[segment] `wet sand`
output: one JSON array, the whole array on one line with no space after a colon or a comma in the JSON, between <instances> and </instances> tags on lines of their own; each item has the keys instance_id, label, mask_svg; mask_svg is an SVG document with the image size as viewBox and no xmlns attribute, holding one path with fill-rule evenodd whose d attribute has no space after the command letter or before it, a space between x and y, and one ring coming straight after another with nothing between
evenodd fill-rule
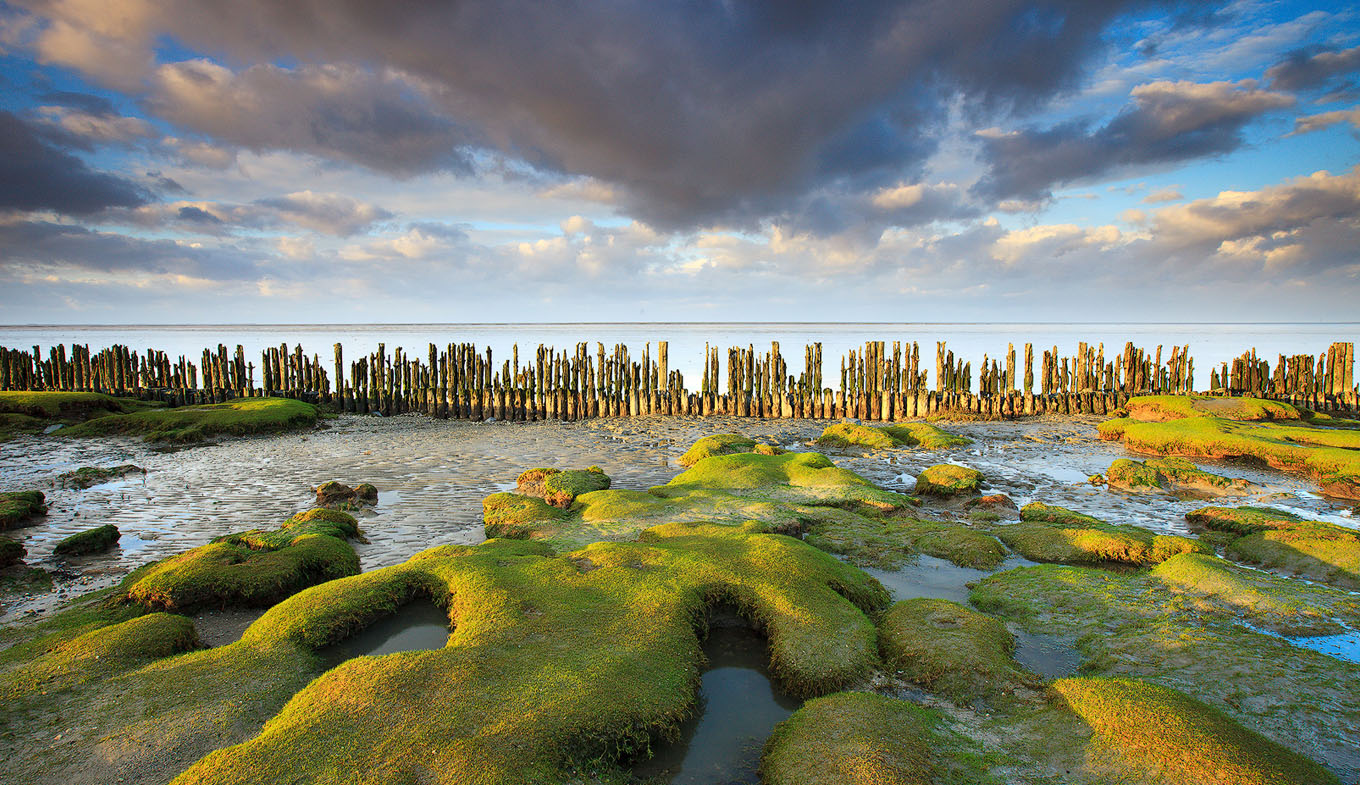
<instances>
[{"instance_id":1,"label":"wet sand","mask_svg":"<svg viewBox=\"0 0 1360 785\"><path fill-rule=\"evenodd\" d=\"M7 533L28 547L27 564L57 572L51 593L5 599L0 622L49 609L68 597L115 583L137 566L198 546L217 536L253 528L273 528L314 501L313 488L326 480L374 483L380 492L378 505L357 514L370 544L356 546L365 570L399 563L420 550L443 544L472 544L482 541L481 500L491 493L512 488L520 471L537 466L576 467L601 466L617 488L643 488L666 482L682 470L676 461L693 441L708 434L736 431L795 450L814 450L807 443L832 421L654 417L577 422L481 423L408 417L343 416L310 433L239 439L180 450L162 450L132 439L73 439L33 436L0 443L0 490L38 489L48 494L49 514L36 525ZM831 450L826 453L838 463L887 488L910 493L919 470L939 462L958 462L982 470L990 492L1007 493L1020 505L1033 500L1074 508L1117 523L1133 523L1164 533L1186 533L1184 513L1210 502L1159 494L1126 494L1087 484L1087 475L1104 471L1116 457L1131 457L1120 444L1098 440L1095 416L943 425L976 440L971 446L947 450ZM1261 500L1355 528L1349 506L1321 498L1313 484L1266 469L1204 461L1207 470L1260 483L1263 492L1231 504ZM52 556L54 544L69 534L110 522L123 532L119 546L107 554L66 560ZM141 465L148 473L82 490L56 487L57 476L83 466L107 467L125 463ZM957 508L927 506L926 512L940 517L963 516Z\"/></svg>"}]
</instances>

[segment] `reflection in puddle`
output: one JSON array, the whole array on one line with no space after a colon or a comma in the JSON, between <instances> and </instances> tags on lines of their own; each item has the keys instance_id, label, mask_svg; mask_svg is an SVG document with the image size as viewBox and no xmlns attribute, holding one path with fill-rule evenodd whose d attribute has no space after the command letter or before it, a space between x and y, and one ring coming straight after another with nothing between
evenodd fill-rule
<instances>
[{"instance_id":1,"label":"reflection in puddle","mask_svg":"<svg viewBox=\"0 0 1360 785\"><path fill-rule=\"evenodd\" d=\"M894 601L919 597L949 600L963 605L968 605L969 590L967 584L981 579L994 573L1034 564L1022 558L1013 556L993 571L958 566L946 560L920 553L915 563L907 565L898 570L890 571L868 568L864 570L877 579L888 590Z\"/></svg>"},{"instance_id":2,"label":"reflection in puddle","mask_svg":"<svg viewBox=\"0 0 1360 785\"><path fill-rule=\"evenodd\" d=\"M693 716L681 726L678 742L658 745L654 757L635 765L634 771L640 778L680 785L759 783L758 767L762 749L774 727L799 707L801 702L777 690L767 669L768 652L765 640L734 614L724 614L710 619L710 633L702 648L710 663L700 686L699 704Z\"/></svg>"},{"instance_id":3,"label":"reflection in puddle","mask_svg":"<svg viewBox=\"0 0 1360 785\"><path fill-rule=\"evenodd\" d=\"M1336 635L1310 636L1288 636L1247 624L1241 624L1246 628L1259 633L1279 638L1296 647L1308 649L1337 659L1360 664L1360 630L1352 630Z\"/></svg>"},{"instance_id":4,"label":"reflection in puddle","mask_svg":"<svg viewBox=\"0 0 1360 785\"><path fill-rule=\"evenodd\" d=\"M353 636L320 652L321 656L333 665L355 657L370 655L376 656L405 651L442 649L447 643L450 632L447 613L429 600L415 600L398 609L394 614L379 620Z\"/></svg>"},{"instance_id":5,"label":"reflection in puddle","mask_svg":"<svg viewBox=\"0 0 1360 785\"><path fill-rule=\"evenodd\" d=\"M1014 655L1015 660L1029 671L1050 679L1062 678L1074 675L1081 664L1081 656L1072 643L1056 636L1041 634L1029 633L1022 630L1013 630L1016 643Z\"/></svg>"}]
</instances>

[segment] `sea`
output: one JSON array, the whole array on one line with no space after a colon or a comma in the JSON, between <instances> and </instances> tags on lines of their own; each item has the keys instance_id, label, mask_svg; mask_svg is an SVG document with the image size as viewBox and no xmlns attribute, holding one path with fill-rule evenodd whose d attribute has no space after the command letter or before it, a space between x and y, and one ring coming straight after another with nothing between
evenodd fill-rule
<instances>
[{"instance_id":1,"label":"sea","mask_svg":"<svg viewBox=\"0 0 1360 785\"><path fill-rule=\"evenodd\" d=\"M753 346L762 353L777 341L791 374L803 372L803 346L821 342L825 377L828 381L839 371L839 358L870 341L919 343L923 367L933 374L937 341L978 369L985 357L1005 358L1008 346L1013 344L1022 363L1024 343L1033 343L1037 363L1045 349L1057 348L1061 356L1075 355L1079 342L1104 346L1107 360L1121 351L1127 342L1153 353L1160 344L1167 359L1172 346L1188 346L1195 363L1195 387L1207 388L1209 370L1253 348L1273 365L1279 355L1324 353L1333 341L1360 342L1360 322L1320 323L751 323L738 322L599 323L390 324L0 325L0 346L21 349L77 344L87 345L93 350L119 344L141 351L154 349L197 362L205 348L244 346L247 359L257 362L262 348L287 344L331 363L334 343L342 343L346 361L358 359L384 346L389 355L399 346L413 356L425 357L429 344L469 343L492 350L495 361L509 357L517 344L522 363L542 344L572 353L577 342L602 343L608 351L621 342L637 360L649 345L654 358L658 341L668 341L668 367L683 372L688 388L698 387L706 345L722 348Z\"/></svg>"}]
</instances>

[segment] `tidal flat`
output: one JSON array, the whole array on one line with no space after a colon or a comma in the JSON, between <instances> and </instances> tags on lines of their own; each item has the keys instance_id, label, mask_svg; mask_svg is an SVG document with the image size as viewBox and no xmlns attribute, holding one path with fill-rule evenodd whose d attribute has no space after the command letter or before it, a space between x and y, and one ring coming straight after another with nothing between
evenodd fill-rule
<instances>
[{"instance_id":1,"label":"tidal flat","mask_svg":"<svg viewBox=\"0 0 1360 785\"><path fill-rule=\"evenodd\" d=\"M5 533L25 548L24 564L5 568L0 663L5 698L0 747L27 782L133 782L953 782L1360 782L1360 696L1356 696L1360 595L1344 584L1345 564L1310 581L1278 553L1289 540L1191 523L1211 505L1264 507L1344 533L1356 530L1354 502L1325 495L1310 478L1251 463L1196 458L1197 468L1251 490L1221 499L1197 487L1119 488L1092 482L1119 460L1147 458L1098 433L1101 416L934 423L955 438L927 441L818 438L839 421L668 417L510 423L348 415L302 431L165 447L114 435L85 438L21 435L0 444L0 491L42 490L47 513ZM174 558L250 530L228 566L321 544L325 570L298 556L294 573L247 602L212 585L183 608L148 605L134 588ZM709 712L741 712L741 702L711 696L723 638L735 618L768 650L761 676L782 709L770 738L700 750ZM525 487L521 474L545 467L599 471L608 487L560 497L520 522L515 540L484 541L484 500ZM314 489L327 481L375 485L378 499L317 529ZM958 495L914 495L920 474L944 465L979 471L981 486ZM63 539L108 524L122 535L106 553L57 556ZM697 441L721 433L748 437L733 453L680 462ZM143 468L82 489L60 479L83 467ZM1126 718L1162 717L1156 733Z\"/></svg>"}]
</instances>

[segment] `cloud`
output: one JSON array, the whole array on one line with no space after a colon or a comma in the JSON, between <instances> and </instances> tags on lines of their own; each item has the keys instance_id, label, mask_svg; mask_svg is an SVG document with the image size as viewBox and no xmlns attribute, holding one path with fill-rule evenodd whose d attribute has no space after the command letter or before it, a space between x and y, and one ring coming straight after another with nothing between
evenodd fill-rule
<instances>
[{"instance_id":1,"label":"cloud","mask_svg":"<svg viewBox=\"0 0 1360 785\"><path fill-rule=\"evenodd\" d=\"M1175 188L1164 188L1148 194L1141 201L1146 204L1156 204L1177 201L1184 198L1183 193L1179 190Z\"/></svg>"},{"instance_id":2,"label":"cloud","mask_svg":"<svg viewBox=\"0 0 1360 785\"><path fill-rule=\"evenodd\" d=\"M1267 70L1266 75L1275 89L1299 91L1324 86L1336 76L1360 70L1360 45L1346 50L1296 50L1285 59Z\"/></svg>"},{"instance_id":3,"label":"cloud","mask_svg":"<svg viewBox=\"0 0 1360 785\"><path fill-rule=\"evenodd\" d=\"M205 59L165 64L155 70L154 86L147 100L148 109L172 123L229 144L253 150L280 149L343 160L398 176L448 169L467 170L470 165L463 149L476 139L431 106L412 81L395 72L376 73L348 65L301 66L294 69L258 64L238 73Z\"/></svg>"},{"instance_id":4,"label":"cloud","mask_svg":"<svg viewBox=\"0 0 1360 785\"><path fill-rule=\"evenodd\" d=\"M1299 117L1295 119L1295 127L1292 134L1303 134L1321 130L1339 124L1348 123L1360 130L1360 108L1354 109L1333 111Z\"/></svg>"},{"instance_id":5,"label":"cloud","mask_svg":"<svg viewBox=\"0 0 1360 785\"><path fill-rule=\"evenodd\" d=\"M150 197L142 186L124 178L94 170L76 156L59 148L58 139L10 112L0 111L0 210L47 210L74 215L88 215L112 207L130 207L146 203Z\"/></svg>"},{"instance_id":6,"label":"cloud","mask_svg":"<svg viewBox=\"0 0 1360 785\"><path fill-rule=\"evenodd\" d=\"M107 275L171 275L203 280L246 280L259 276L260 270L250 255L239 248L209 249L197 245L165 240L150 240L55 223L32 221L0 224L0 257L4 258L6 271L11 275L28 270L44 276L56 271L93 273Z\"/></svg>"},{"instance_id":7,"label":"cloud","mask_svg":"<svg viewBox=\"0 0 1360 785\"><path fill-rule=\"evenodd\" d=\"M1175 162L1229 152L1243 144L1241 129L1259 115L1294 104L1293 97L1260 88L1252 79L1235 82L1202 83L1159 81L1141 85L1130 91L1134 102L1104 126L1093 130L1081 121L1071 121L1046 129L1029 129L1011 132L991 131L982 134L983 156L990 169L978 186L978 192L996 198L1044 198L1055 185L1089 180L1133 167Z\"/></svg>"},{"instance_id":8,"label":"cloud","mask_svg":"<svg viewBox=\"0 0 1360 785\"><path fill-rule=\"evenodd\" d=\"M300 227L322 234L345 237L369 231L377 224L393 217L392 213L380 207L342 195L302 191L281 196L257 200L247 204L207 201L176 201L144 205L134 209L110 210L98 217L104 222L129 224L146 228L157 228L221 236L244 230L254 231L284 227Z\"/></svg>"},{"instance_id":9,"label":"cloud","mask_svg":"<svg viewBox=\"0 0 1360 785\"><path fill-rule=\"evenodd\" d=\"M493 151L547 172L594 179L612 189L626 212L658 227L684 228L717 223L752 226L770 215L825 213L815 199L789 207L806 194L869 193L901 181L918 181L935 145L934 132L961 96L970 112L990 114L1040 105L1057 92L1080 84L1084 63L1105 46L1101 33L1120 15L1143 5L1139 0L1003 0L985 3L904 3L882 0L848 5L821 0L793 3L590 2L568 6L534 3L304 3L111 0L91 14L90 3L25 1L43 21L42 58L145 87L148 107L165 119L232 147L299 151L402 175L468 167L470 151ZM236 71L206 60L146 66L153 43L166 37L232 64ZM107 45L112 55L106 64L93 55Z\"/></svg>"},{"instance_id":10,"label":"cloud","mask_svg":"<svg viewBox=\"0 0 1360 785\"><path fill-rule=\"evenodd\" d=\"M340 258L351 261L396 260L421 260L438 257L448 259L453 249L466 245L468 236L460 228L443 224L429 223L411 224L403 234L364 244L347 246L339 251Z\"/></svg>"},{"instance_id":11,"label":"cloud","mask_svg":"<svg viewBox=\"0 0 1360 785\"><path fill-rule=\"evenodd\" d=\"M280 219L318 232L339 236L348 236L368 230L377 222L392 218L393 214L379 207L340 194L318 194L307 190L275 198L258 200L253 204L274 211Z\"/></svg>"},{"instance_id":12,"label":"cloud","mask_svg":"<svg viewBox=\"0 0 1360 785\"><path fill-rule=\"evenodd\" d=\"M72 141L72 145L90 149L96 145L128 145L156 136L151 124L140 118L124 116L111 112L92 112L82 109L60 106L43 106L38 109L38 116L42 122L47 124Z\"/></svg>"}]
</instances>

